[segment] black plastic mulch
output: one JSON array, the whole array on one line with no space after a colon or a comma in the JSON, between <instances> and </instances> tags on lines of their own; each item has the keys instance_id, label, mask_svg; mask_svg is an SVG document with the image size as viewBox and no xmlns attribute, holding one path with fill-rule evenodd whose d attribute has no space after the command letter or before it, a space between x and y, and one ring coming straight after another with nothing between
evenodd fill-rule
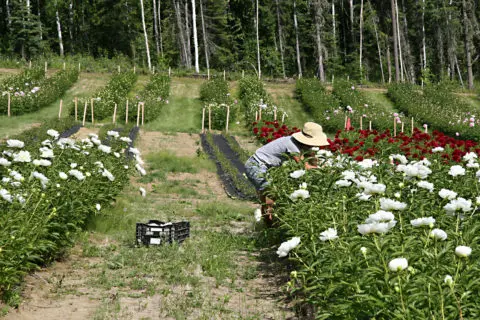
<instances>
[{"instance_id":1,"label":"black plastic mulch","mask_svg":"<svg viewBox=\"0 0 480 320\"><path fill-rule=\"evenodd\" d=\"M133 159L135 155L128 150L133 147L135 141L138 135L139 131L140 128L138 126L134 126L130 131L128 136L131 140L132 141L128 143L128 147L125 152L126 152L126 155L127 159Z\"/></svg>"},{"instance_id":2,"label":"black plastic mulch","mask_svg":"<svg viewBox=\"0 0 480 320\"><path fill-rule=\"evenodd\" d=\"M75 125L70 128L66 130L59 135L59 138L67 138L78 132L81 127L81 125Z\"/></svg>"},{"instance_id":3,"label":"black plastic mulch","mask_svg":"<svg viewBox=\"0 0 480 320\"><path fill-rule=\"evenodd\" d=\"M207 140L205 134L201 134L201 142L204 150L215 163L217 168L217 172L224 186L225 190L228 194L237 198L248 200L256 200L256 195L252 194L247 194L236 187L234 180L228 172L224 170L220 162L216 157L213 148ZM243 162L240 161L237 155L229 145L227 140L221 135L213 135L213 141L217 147L237 170L237 179L242 179L249 183L250 183L244 176L245 170Z\"/></svg>"}]
</instances>

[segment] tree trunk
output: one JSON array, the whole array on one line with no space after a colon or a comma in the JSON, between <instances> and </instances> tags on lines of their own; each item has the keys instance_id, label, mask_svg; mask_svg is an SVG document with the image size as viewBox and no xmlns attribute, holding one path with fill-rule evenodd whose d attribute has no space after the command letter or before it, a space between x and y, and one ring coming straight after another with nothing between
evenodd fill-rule
<instances>
[{"instance_id":1,"label":"tree trunk","mask_svg":"<svg viewBox=\"0 0 480 320\"><path fill-rule=\"evenodd\" d=\"M56 2L56 19L57 29L59 44L59 53L62 58L64 55L64 50L62 36L61 24L59 16L58 7Z\"/></svg>"},{"instance_id":2,"label":"tree trunk","mask_svg":"<svg viewBox=\"0 0 480 320\"><path fill-rule=\"evenodd\" d=\"M180 55L182 64L185 66L187 65L187 54L185 40L184 32L183 28L179 3L176 0L172 0L175 11L177 23L179 40L180 42Z\"/></svg>"},{"instance_id":3,"label":"tree trunk","mask_svg":"<svg viewBox=\"0 0 480 320\"><path fill-rule=\"evenodd\" d=\"M148 38L148 36L145 21L144 9L143 0L140 0L141 12L142 25L143 27L145 41L145 45L147 58L148 69L151 70L151 62L149 49Z\"/></svg>"},{"instance_id":4,"label":"tree trunk","mask_svg":"<svg viewBox=\"0 0 480 320\"><path fill-rule=\"evenodd\" d=\"M399 24L398 5L397 0L395 0L395 6L396 24L397 34L398 40L397 38L398 49L400 68L400 77L402 83L404 80L404 66L403 61L402 48L400 32Z\"/></svg>"},{"instance_id":5,"label":"tree trunk","mask_svg":"<svg viewBox=\"0 0 480 320\"><path fill-rule=\"evenodd\" d=\"M404 0L402 0L402 10L404 19L403 32L403 39L405 44L405 48L406 64L405 69L409 71L405 73L409 76L408 77L410 82L414 83L415 75L414 66L412 57L410 47L408 36L408 24L406 12L405 7Z\"/></svg>"},{"instance_id":6,"label":"tree trunk","mask_svg":"<svg viewBox=\"0 0 480 320\"><path fill-rule=\"evenodd\" d=\"M197 30L196 17L196 9L195 0L192 0L192 17L193 33L194 45L195 65L195 72L198 73L200 72L199 67L199 61L198 42Z\"/></svg>"},{"instance_id":7,"label":"tree trunk","mask_svg":"<svg viewBox=\"0 0 480 320\"><path fill-rule=\"evenodd\" d=\"M363 70L362 59L363 41L363 0L361 0L360 13L360 22L359 26L360 30L360 40L359 57L359 61L360 75L362 79L363 77Z\"/></svg>"},{"instance_id":8,"label":"tree trunk","mask_svg":"<svg viewBox=\"0 0 480 320\"><path fill-rule=\"evenodd\" d=\"M391 83L392 79L391 61L390 50L389 44L388 46L387 44L387 49L386 53L387 59L388 79L388 83Z\"/></svg>"},{"instance_id":9,"label":"tree trunk","mask_svg":"<svg viewBox=\"0 0 480 320\"><path fill-rule=\"evenodd\" d=\"M285 66L284 59L284 53L283 40L282 27L280 17L280 11L279 0L276 0L276 5L277 21L279 38L279 42L281 58L282 70L283 78L286 78Z\"/></svg>"},{"instance_id":10,"label":"tree trunk","mask_svg":"<svg viewBox=\"0 0 480 320\"><path fill-rule=\"evenodd\" d=\"M157 8L156 1L158 0L153 0L153 7L154 25L154 32L155 38L156 50L157 58L160 54L159 35L158 28Z\"/></svg>"},{"instance_id":11,"label":"tree trunk","mask_svg":"<svg viewBox=\"0 0 480 320\"><path fill-rule=\"evenodd\" d=\"M298 78L301 78L302 76L302 71L300 55L300 51L298 29L298 25L296 11L296 0L294 0L293 3L294 24L296 40L296 50L297 62L298 74Z\"/></svg>"},{"instance_id":12,"label":"tree trunk","mask_svg":"<svg viewBox=\"0 0 480 320\"><path fill-rule=\"evenodd\" d=\"M352 40L352 44L355 43L354 26L354 7L353 0L349 0L350 18L350 23Z\"/></svg>"},{"instance_id":13,"label":"tree trunk","mask_svg":"<svg viewBox=\"0 0 480 320\"><path fill-rule=\"evenodd\" d=\"M40 40L43 40L43 30L41 21L41 17L40 4L41 3L37 2L37 8L39 28L39 32ZM8 0L7 0L7 4L8 4ZM8 5L7 8L8 10Z\"/></svg>"},{"instance_id":14,"label":"tree trunk","mask_svg":"<svg viewBox=\"0 0 480 320\"><path fill-rule=\"evenodd\" d=\"M468 20L467 5L466 0L462 0L463 18L464 32L465 42L466 62L467 66L468 84L468 89L472 90L474 88L473 77L472 63L471 50L472 35L469 26L470 21Z\"/></svg>"},{"instance_id":15,"label":"tree trunk","mask_svg":"<svg viewBox=\"0 0 480 320\"><path fill-rule=\"evenodd\" d=\"M161 0L158 0L158 4L157 9L158 10L157 14L158 22L159 40L160 50L162 58L163 56L163 43L162 34L162 30L161 7Z\"/></svg>"},{"instance_id":16,"label":"tree trunk","mask_svg":"<svg viewBox=\"0 0 480 320\"><path fill-rule=\"evenodd\" d=\"M256 33L257 54L257 60L258 76L259 80L261 77L261 66L260 55L259 36L259 9L258 0L256 0L256 17L255 21Z\"/></svg>"},{"instance_id":17,"label":"tree trunk","mask_svg":"<svg viewBox=\"0 0 480 320\"><path fill-rule=\"evenodd\" d=\"M7 19L7 23L10 28L11 25L11 17L9 4L9 0L6 0L6 9Z\"/></svg>"},{"instance_id":18,"label":"tree trunk","mask_svg":"<svg viewBox=\"0 0 480 320\"><path fill-rule=\"evenodd\" d=\"M317 47L318 61L318 67L319 77L320 81L325 82L325 78L323 62L323 58L321 34L321 28L322 20L321 22L322 14L322 7L321 0L316 0L314 4L315 10L315 16L316 38Z\"/></svg>"},{"instance_id":19,"label":"tree trunk","mask_svg":"<svg viewBox=\"0 0 480 320\"><path fill-rule=\"evenodd\" d=\"M374 16L373 13L372 6L370 2L368 2L369 7L370 11L372 14L372 26L373 24L376 39L378 54L379 58L379 62L381 73L382 79L382 83L385 83L385 77L383 67L383 61L382 57L381 48L377 27L378 22L378 18L376 14Z\"/></svg>"},{"instance_id":20,"label":"tree trunk","mask_svg":"<svg viewBox=\"0 0 480 320\"><path fill-rule=\"evenodd\" d=\"M335 0L332 0L332 20L333 38L333 52L334 58L338 57L337 56L337 45L336 26L336 21L335 4Z\"/></svg>"},{"instance_id":21,"label":"tree trunk","mask_svg":"<svg viewBox=\"0 0 480 320\"><path fill-rule=\"evenodd\" d=\"M400 71L399 64L398 45L397 28L397 24L396 19L397 21L396 10L396 2L395 0L391 0L392 21L393 39L394 53L395 75L395 81L398 82L400 81ZM390 68L389 69L389 75L390 73ZM390 59L387 60L390 61ZM389 81L390 83L390 78ZM389 65L390 66L390 62Z\"/></svg>"},{"instance_id":22,"label":"tree trunk","mask_svg":"<svg viewBox=\"0 0 480 320\"><path fill-rule=\"evenodd\" d=\"M69 27L69 37L71 42L73 47L73 34L74 22L73 5L73 0L71 0L69 6L69 18L70 22Z\"/></svg>"},{"instance_id":23,"label":"tree trunk","mask_svg":"<svg viewBox=\"0 0 480 320\"><path fill-rule=\"evenodd\" d=\"M426 46L425 24L424 22L425 20L425 0L423 0L422 11L422 48L423 58L422 69L425 70L427 66Z\"/></svg>"},{"instance_id":24,"label":"tree trunk","mask_svg":"<svg viewBox=\"0 0 480 320\"><path fill-rule=\"evenodd\" d=\"M187 68L191 69L192 65L191 44L191 36L189 22L188 2L188 0L186 0L185 5L185 21L186 39L187 59Z\"/></svg>"},{"instance_id":25,"label":"tree trunk","mask_svg":"<svg viewBox=\"0 0 480 320\"><path fill-rule=\"evenodd\" d=\"M200 11L202 24L202 28L204 47L206 63L207 70L210 69L209 60L209 54L208 47L206 30L203 12L203 5L202 0L200 0Z\"/></svg>"}]
</instances>

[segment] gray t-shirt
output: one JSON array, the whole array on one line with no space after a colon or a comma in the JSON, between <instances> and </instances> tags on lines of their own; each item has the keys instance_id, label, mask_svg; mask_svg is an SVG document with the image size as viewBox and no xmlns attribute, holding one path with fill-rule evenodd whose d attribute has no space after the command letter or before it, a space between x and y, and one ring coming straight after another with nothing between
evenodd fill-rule
<instances>
[{"instance_id":1,"label":"gray t-shirt","mask_svg":"<svg viewBox=\"0 0 480 320\"><path fill-rule=\"evenodd\" d=\"M284 154L299 153L301 152L299 148L295 139L291 136L279 138L263 146L257 150L253 156L258 162L266 164L269 167L276 166L280 166L282 162L285 159Z\"/></svg>"}]
</instances>

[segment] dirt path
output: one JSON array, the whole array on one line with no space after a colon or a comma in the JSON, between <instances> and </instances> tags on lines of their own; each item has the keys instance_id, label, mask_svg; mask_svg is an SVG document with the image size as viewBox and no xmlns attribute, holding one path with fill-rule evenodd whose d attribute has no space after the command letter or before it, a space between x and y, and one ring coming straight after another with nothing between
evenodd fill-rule
<instances>
[{"instance_id":1,"label":"dirt path","mask_svg":"<svg viewBox=\"0 0 480 320\"><path fill-rule=\"evenodd\" d=\"M115 234L90 231L71 251L68 257L26 277L22 293L22 302L19 308L8 313L5 320L57 319L251 319L296 319L288 304L283 299L282 286L285 282L286 266L273 256L271 250L250 250L254 228L252 222L239 217L235 209L251 212L257 205L228 198L214 172L203 169L195 173L168 173L165 180L155 180L146 184L148 197L144 200L135 195L143 179L133 178L131 186L126 188L112 210L112 216L124 211L128 213L174 211L177 218L188 217L192 224L191 239L177 248L134 248ZM173 153L177 156L196 161L199 138L197 134L164 134L157 132L141 132L137 145L147 162L147 170L155 174L148 161L157 155L160 150ZM191 193L176 191L179 183L182 187L192 189ZM232 253L224 242L232 243L235 248ZM89 132L80 131L76 137L82 137ZM229 273L225 278L217 272ZM222 264L233 264L226 268ZM225 216L219 216L222 211Z\"/></svg>"}]
</instances>

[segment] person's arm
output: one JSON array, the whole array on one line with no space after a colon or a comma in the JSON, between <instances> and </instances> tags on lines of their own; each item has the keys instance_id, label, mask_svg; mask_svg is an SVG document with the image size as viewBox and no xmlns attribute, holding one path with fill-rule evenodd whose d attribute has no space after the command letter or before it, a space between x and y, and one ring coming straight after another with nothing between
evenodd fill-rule
<instances>
[{"instance_id":1,"label":"person's arm","mask_svg":"<svg viewBox=\"0 0 480 320\"><path fill-rule=\"evenodd\" d=\"M318 168L318 166L314 165L309 164L311 163L305 162L305 169L307 170L311 169ZM299 163L305 158L302 156L293 156L293 159L298 163Z\"/></svg>"}]
</instances>

